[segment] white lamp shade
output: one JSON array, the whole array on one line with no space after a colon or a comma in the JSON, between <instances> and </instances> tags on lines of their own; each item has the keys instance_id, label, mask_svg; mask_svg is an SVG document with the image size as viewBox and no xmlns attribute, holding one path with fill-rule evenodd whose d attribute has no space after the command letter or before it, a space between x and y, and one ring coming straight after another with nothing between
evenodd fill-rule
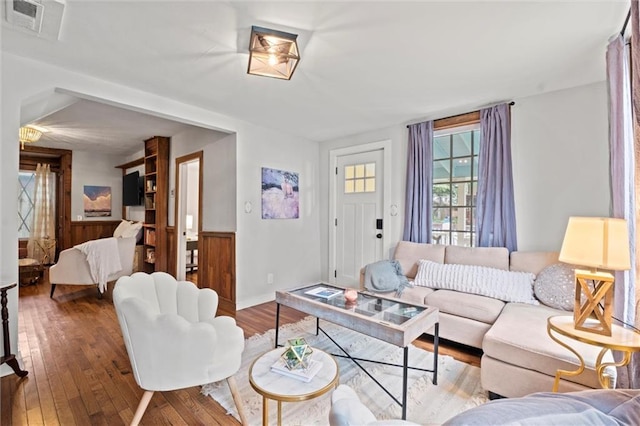
<instances>
[{"instance_id":1,"label":"white lamp shade","mask_svg":"<svg viewBox=\"0 0 640 426\"><path fill-rule=\"evenodd\" d=\"M189 230L193 229L193 216L191 215L186 215L186 229Z\"/></svg>"},{"instance_id":2,"label":"white lamp shade","mask_svg":"<svg viewBox=\"0 0 640 426\"><path fill-rule=\"evenodd\" d=\"M590 267L611 270L626 270L630 269L629 240L627 223L625 219L593 217L570 217L568 223L559 258L561 262Z\"/></svg>"}]
</instances>

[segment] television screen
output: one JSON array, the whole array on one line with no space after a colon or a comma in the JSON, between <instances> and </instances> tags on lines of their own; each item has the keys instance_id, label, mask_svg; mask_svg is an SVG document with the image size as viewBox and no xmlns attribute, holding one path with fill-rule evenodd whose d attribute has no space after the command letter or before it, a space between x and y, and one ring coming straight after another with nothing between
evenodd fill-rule
<instances>
[{"instance_id":1,"label":"television screen","mask_svg":"<svg viewBox=\"0 0 640 426\"><path fill-rule=\"evenodd\" d=\"M143 188L143 179L140 175L138 171L136 171L123 176L123 187L122 200L124 206L136 206L142 204Z\"/></svg>"}]
</instances>

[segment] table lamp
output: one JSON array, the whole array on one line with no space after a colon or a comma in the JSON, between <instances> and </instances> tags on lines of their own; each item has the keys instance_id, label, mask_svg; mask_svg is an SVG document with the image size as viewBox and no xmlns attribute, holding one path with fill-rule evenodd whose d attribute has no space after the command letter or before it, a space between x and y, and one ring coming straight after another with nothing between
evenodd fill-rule
<instances>
[{"instance_id":1,"label":"table lamp","mask_svg":"<svg viewBox=\"0 0 640 426\"><path fill-rule=\"evenodd\" d=\"M186 229L188 230L192 230L193 228L193 216L191 215L186 215Z\"/></svg>"},{"instance_id":2,"label":"table lamp","mask_svg":"<svg viewBox=\"0 0 640 426\"><path fill-rule=\"evenodd\" d=\"M590 270L575 269L576 286L574 308L574 325L575 329L611 336L614 276L608 271L630 270L629 241L627 223L625 219L594 217L570 217L568 223L559 257L561 262L589 267ZM593 281L593 287L589 286L589 281ZM596 321L585 321L591 317ZM607 270L607 272L599 271L599 268ZM582 304L582 295L586 297Z\"/></svg>"}]
</instances>

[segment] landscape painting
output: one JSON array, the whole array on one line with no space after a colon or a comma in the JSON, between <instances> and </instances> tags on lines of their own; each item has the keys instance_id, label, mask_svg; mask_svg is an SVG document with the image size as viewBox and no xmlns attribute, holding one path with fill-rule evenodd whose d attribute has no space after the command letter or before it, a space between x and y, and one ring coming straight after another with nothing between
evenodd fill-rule
<instances>
[{"instance_id":1,"label":"landscape painting","mask_svg":"<svg viewBox=\"0 0 640 426\"><path fill-rule=\"evenodd\" d=\"M262 219L294 219L299 218L299 177L298 173L268 168L262 168Z\"/></svg>"},{"instance_id":2,"label":"landscape painting","mask_svg":"<svg viewBox=\"0 0 640 426\"><path fill-rule=\"evenodd\" d=\"M106 217L111 216L111 187L105 186L91 186L85 185L83 197L84 215L87 217Z\"/></svg>"}]
</instances>

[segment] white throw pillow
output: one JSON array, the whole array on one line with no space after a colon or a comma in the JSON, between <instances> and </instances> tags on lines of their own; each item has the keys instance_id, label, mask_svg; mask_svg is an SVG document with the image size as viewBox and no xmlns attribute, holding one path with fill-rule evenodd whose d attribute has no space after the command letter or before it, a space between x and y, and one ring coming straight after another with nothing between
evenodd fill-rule
<instances>
[{"instance_id":1,"label":"white throw pillow","mask_svg":"<svg viewBox=\"0 0 640 426\"><path fill-rule=\"evenodd\" d=\"M140 222L132 222L128 227L122 234L122 237L125 238L136 237L137 240L137 238L141 232L141 231L143 224Z\"/></svg>"},{"instance_id":2,"label":"white throw pillow","mask_svg":"<svg viewBox=\"0 0 640 426\"><path fill-rule=\"evenodd\" d=\"M118 227L114 230L113 237L117 238L121 238L123 237L123 233L130 227L130 222L126 220L122 220Z\"/></svg>"},{"instance_id":3,"label":"white throw pillow","mask_svg":"<svg viewBox=\"0 0 640 426\"><path fill-rule=\"evenodd\" d=\"M415 285L439 289L445 289L481 295L508 302L535 304L540 304L534 297L533 286L535 275L527 272L508 271L484 266L455 264L442 264L420 259L417 274L415 278Z\"/></svg>"}]
</instances>

